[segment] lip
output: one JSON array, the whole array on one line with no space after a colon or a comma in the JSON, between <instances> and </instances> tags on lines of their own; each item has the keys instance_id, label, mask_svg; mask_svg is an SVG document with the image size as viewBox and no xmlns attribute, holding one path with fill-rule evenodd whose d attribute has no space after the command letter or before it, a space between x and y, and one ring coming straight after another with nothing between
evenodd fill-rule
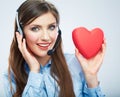
<instances>
[{"instance_id":1,"label":"lip","mask_svg":"<svg viewBox=\"0 0 120 97\"><path fill-rule=\"evenodd\" d=\"M40 49L43 50L48 50L49 47L51 43L39 43L37 44Z\"/></svg>"}]
</instances>

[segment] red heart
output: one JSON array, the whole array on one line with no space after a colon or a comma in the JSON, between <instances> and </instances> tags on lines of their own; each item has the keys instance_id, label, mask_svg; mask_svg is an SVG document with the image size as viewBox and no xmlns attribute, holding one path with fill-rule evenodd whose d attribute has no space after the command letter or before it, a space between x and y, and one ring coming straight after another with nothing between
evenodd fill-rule
<instances>
[{"instance_id":1,"label":"red heart","mask_svg":"<svg viewBox=\"0 0 120 97\"><path fill-rule=\"evenodd\" d=\"M91 31L88 31L86 28L82 27L77 27L79 28L75 28L72 33L72 38L74 43L76 47L83 56L88 59L89 58L90 58L96 55L101 48L103 41L104 36L103 32L100 28L96 28Z\"/></svg>"}]
</instances>

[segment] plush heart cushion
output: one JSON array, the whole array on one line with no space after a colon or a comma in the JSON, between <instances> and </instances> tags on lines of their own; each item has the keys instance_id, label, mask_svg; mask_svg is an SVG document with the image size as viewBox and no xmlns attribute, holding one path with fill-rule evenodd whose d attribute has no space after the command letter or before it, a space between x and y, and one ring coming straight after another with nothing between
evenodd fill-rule
<instances>
[{"instance_id":1,"label":"plush heart cushion","mask_svg":"<svg viewBox=\"0 0 120 97\"><path fill-rule=\"evenodd\" d=\"M75 28L72 33L72 38L74 43L76 47L83 56L88 59L89 58L90 58L96 55L101 48L103 41L104 37L104 33L103 32L100 28L96 28L90 31L88 30L84 27L77 27L79 28Z\"/></svg>"}]
</instances>

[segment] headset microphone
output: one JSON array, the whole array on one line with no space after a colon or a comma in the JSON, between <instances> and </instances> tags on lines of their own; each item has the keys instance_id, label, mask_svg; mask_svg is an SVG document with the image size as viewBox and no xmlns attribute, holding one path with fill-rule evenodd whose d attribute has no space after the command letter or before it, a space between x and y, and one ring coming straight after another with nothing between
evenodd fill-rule
<instances>
[{"instance_id":1,"label":"headset microphone","mask_svg":"<svg viewBox=\"0 0 120 97\"><path fill-rule=\"evenodd\" d=\"M53 54L55 50L58 46L60 42L61 36L61 30L59 28L58 33L57 39L53 48L54 49L49 50L47 53L48 55L52 55Z\"/></svg>"}]
</instances>

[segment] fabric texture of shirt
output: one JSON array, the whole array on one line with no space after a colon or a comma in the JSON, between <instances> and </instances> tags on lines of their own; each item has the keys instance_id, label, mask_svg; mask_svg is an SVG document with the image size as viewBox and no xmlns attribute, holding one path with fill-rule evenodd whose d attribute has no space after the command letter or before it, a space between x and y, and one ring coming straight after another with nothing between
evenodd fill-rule
<instances>
[{"instance_id":1,"label":"fabric texture of shirt","mask_svg":"<svg viewBox=\"0 0 120 97\"><path fill-rule=\"evenodd\" d=\"M28 74L28 78L27 83L24 90L23 89L22 97L58 97L59 93L59 87L57 83L53 78L50 73L51 63L51 61L50 61L44 66L45 67L41 66L40 71L39 73L35 73L30 71L27 64L23 64L25 65L25 68ZM88 88L85 80L84 75L81 68L80 64L74 54L65 54L66 61L68 65L69 70L72 78L74 91L76 97L106 97L103 94L99 85L97 87L93 88ZM10 89L10 85L8 79L8 73L6 72L2 72L0 75L0 97L12 97L12 95ZM16 90L16 86L13 75L12 78L12 86L14 90Z\"/></svg>"}]
</instances>

